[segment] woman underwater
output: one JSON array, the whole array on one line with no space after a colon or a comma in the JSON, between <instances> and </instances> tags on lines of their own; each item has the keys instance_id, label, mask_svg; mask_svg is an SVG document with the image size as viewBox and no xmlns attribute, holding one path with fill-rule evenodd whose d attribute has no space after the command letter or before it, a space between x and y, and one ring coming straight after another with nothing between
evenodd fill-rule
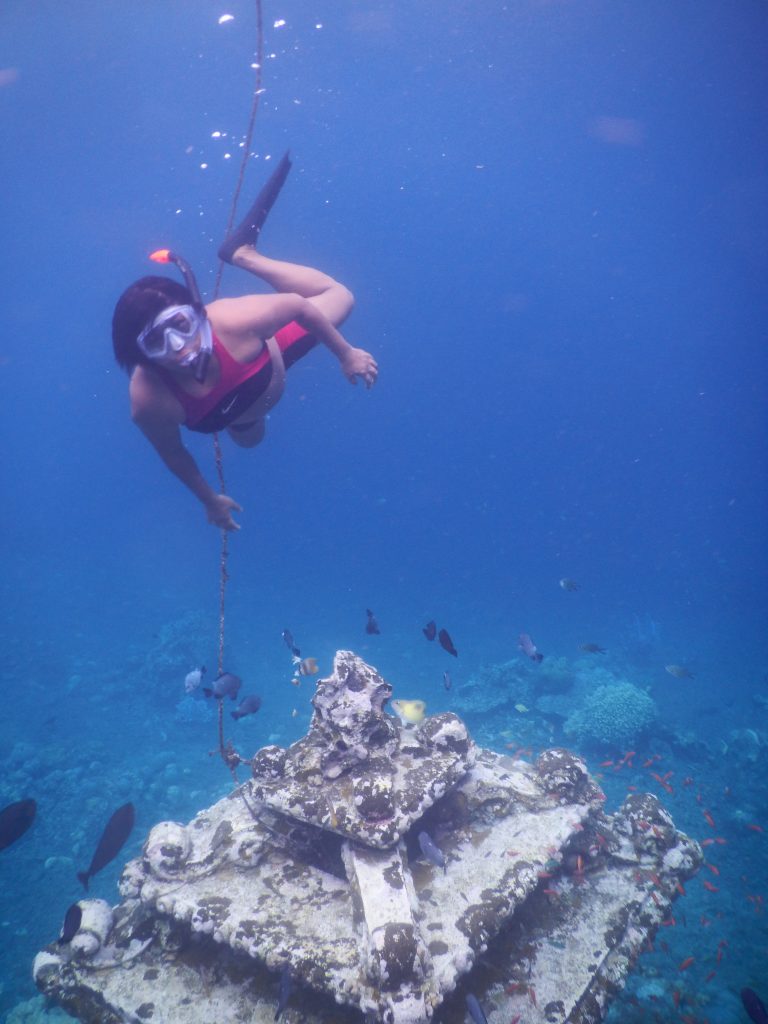
<instances>
[{"instance_id":1,"label":"woman underwater","mask_svg":"<svg viewBox=\"0 0 768 1024\"><path fill-rule=\"evenodd\" d=\"M343 374L353 384L359 376L369 389L376 381L379 368L370 353L350 345L337 330L350 313L355 299L346 287L319 270L270 259L255 249L260 230L290 170L290 158L286 153L240 225L220 247L219 258L259 277L273 288L277 294L220 299L204 306L190 269L183 259L165 249L151 255L158 262L175 262L185 277L185 284L160 276L144 277L127 288L117 302L112 321L113 348L117 363L131 375L129 389L132 417L169 468L204 505L209 522L225 530L240 529L231 514L243 510L236 501L211 489L182 440L180 425L205 434L224 430L241 447L253 447L263 439L266 415L283 394L286 370L320 341L338 358Z\"/></svg>"}]
</instances>

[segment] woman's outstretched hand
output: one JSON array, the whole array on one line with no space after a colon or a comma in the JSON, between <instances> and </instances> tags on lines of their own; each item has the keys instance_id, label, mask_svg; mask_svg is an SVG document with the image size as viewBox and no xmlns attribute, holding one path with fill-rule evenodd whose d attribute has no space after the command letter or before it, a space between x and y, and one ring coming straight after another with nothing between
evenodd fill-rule
<instances>
[{"instance_id":1,"label":"woman's outstretched hand","mask_svg":"<svg viewBox=\"0 0 768 1024\"><path fill-rule=\"evenodd\" d=\"M236 531L242 527L232 518L232 511L243 512L242 507L227 495L217 494L206 505L206 509L208 521L219 528L229 531Z\"/></svg>"},{"instance_id":2,"label":"woman's outstretched hand","mask_svg":"<svg viewBox=\"0 0 768 1024\"><path fill-rule=\"evenodd\" d=\"M378 365L372 356L363 349L351 347L341 360L341 370L351 383L356 384L356 378L360 377L365 383L367 388L371 388L375 384L378 374Z\"/></svg>"}]
</instances>

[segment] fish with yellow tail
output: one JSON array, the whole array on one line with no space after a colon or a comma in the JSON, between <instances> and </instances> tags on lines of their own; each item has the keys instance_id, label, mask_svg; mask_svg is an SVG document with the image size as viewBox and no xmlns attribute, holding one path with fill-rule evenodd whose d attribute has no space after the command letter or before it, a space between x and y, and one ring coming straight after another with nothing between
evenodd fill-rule
<instances>
[{"instance_id":1,"label":"fish with yellow tail","mask_svg":"<svg viewBox=\"0 0 768 1024\"><path fill-rule=\"evenodd\" d=\"M292 684L296 686L300 685L301 677L317 674L319 670L316 658L312 657L301 659L295 655L292 660L294 667L294 674L291 680Z\"/></svg>"},{"instance_id":2,"label":"fish with yellow tail","mask_svg":"<svg viewBox=\"0 0 768 1024\"><path fill-rule=\"evenodd\" d=\"M425 717L426 703L421 700L408 700L396 699L391 701L392 708L404 726L413 727L421 723Z\"/></svg>"}]
</instances>

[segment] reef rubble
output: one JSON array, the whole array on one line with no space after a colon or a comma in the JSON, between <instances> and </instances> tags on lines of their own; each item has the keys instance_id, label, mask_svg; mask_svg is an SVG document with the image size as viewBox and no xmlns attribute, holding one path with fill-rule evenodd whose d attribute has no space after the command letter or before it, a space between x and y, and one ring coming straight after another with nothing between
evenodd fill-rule
<instances>
[{"instance_id":1,"label":"reef rubble","mask_svg":"<svg viewBox=\"0 0 768 1024\"><path fill-rule=\"evenodd\" d=\"M37 955L32 973L41 992L85 1024L231 1022L271 1023L287 972L293 981L282 1017L286 1022L416 1024L462 1019L465 992L477 996L491 1024L506 1024L519 1013L527 1024L598 1024L641 951L666 918L681 883L698 869L703 857L699 845L679 831L654 795L634 793L613 816L603 812L604 796L579 757L563 749L547 749L531 764L476 747L461 720L450 712L427 718L416 728L405 727L384 710L392 687L353 652L338 651L331 676L317 683L308 735L286 749L268 745L252 757L252 778L188 823L160 822L150 831L141 856L125 865L118 906L84 899L81 929L68 946L53 942ZM425 832L443 853L444 866L424 857L418 835Z\"/></svg>"}]
</instances>

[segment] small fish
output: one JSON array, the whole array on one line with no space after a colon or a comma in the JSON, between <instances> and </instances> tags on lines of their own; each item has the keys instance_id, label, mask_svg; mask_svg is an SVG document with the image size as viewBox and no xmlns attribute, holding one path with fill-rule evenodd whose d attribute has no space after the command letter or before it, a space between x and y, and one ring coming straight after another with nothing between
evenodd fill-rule
<instances>
[{"instance_id":1,"label":"small fish","mask_svg":"<svg viewBox=\"0 0 768 1024\"><path fill-rule=\"evenodd\" d=\"M329 824L332 829L337 829L339 822L337 813L330 799L325 795L324 800L329 813Z\"/></svg>"},{"instance_id":2,"label":"small fish","mask_svg":"<svg viewBox=\"0 0 768 1024\"><path fill-rule=\"evenodd\" d=\"M422 631L427 640L432 641L434 640L437 634L437 629L435 621L430 620L425 627L423 627Z\"/></svg>"},{"instance_id":3,"label":"small fish","mask_svg":"<svg viewBox=\"0 0 768 1024\"><path fill-rule=\"evenodd\" d=\"M201 684L206 671L206 667L205 665L191 671L186 676L184 681L185 693L190 694L197 690Z\"/></svg>"},{"instance_id":4,"label":"small fish","mask_svg":"<svg viewBox=\"0 0 768 1024\"><path fill-rule=\"evenodd\" d=\"M577 591L579 587L578 583L574 580L566 577L559 580L559 585L564 591L571 592Z\"/></svg>"},{"instance_id":5,"label":"small fish","mask_svg":"<svg viewBox=\"0 0 768 1024\"><path fill-rule=\"evenodd\" d=\"M68 944L79 930L82 918L82 909L78 901L71 905L67 910L64 919L63 925L57 943L60 945Z\"/></svg>"},{"instance_id":6,"label":"small fish","mask_svg":"<svg viewBox=\"0 0 768 1024\"><path fill-rule=\"evenodd\" d=\"M458 653L454 646L449 633L444 629L440 629L438 635L438 640L441 646L446 652L455 657L457 657Z\"/></svg>"},{"instance_id":7,"label":"small fish","mask_svg":"<svg viewBox=\"0 0 768 1024\"><path fill-rule=\"evenodd\" d=\"M262 701L260 696L254 695L246 695L240 702L236 710L231 712L231 717L236 720L259 711Z\"/></svg>"},{"instance_id":8,"label":"small fish","mask_svg":"<svg viewBox=\"0 0 768 1024\"><path fill-rule=\"evenodd\" d=\"M677 664L672 664L664 666L666 671L675 678L680 679L694 678L693 674L685 667Z\"/></svg>"},{"instance_id":9,"label":"small fish","mask_svg":"<svg viewBox=\"0 0 768 1024\"><path fill-rule=\"evenodd\" d=\"M762 1001L754 991L750 987L746 987L741 990L740 994L743 1005L751 1020L757 1024L768 1024L768 1012Z\"/></svg>"},{"instance_id":10,"label":"small fish","mask_svg":"<svg viewBox=\"0 0 768 1024\"><path fill-rule=\"evenodd\" d=\"M423 700L406 700L396 699L391 701L392 708L400 719L403 725L409 726L418 725L423 719L425 714L426 704Z\"/></svg>"},{"instance_id":11,"label":"small fish","mask_svg":"<svg viewBox=\"0 0 768 1024\"><path fill-rule=\"evenodd\" d=\"M290 968L287 964L283 969L281 973L278 1002L274 1018L275 1021L278 1021L282 1013L286 1009L293 987L293 980Z\"/></svg>"},{"instance_id":12,"label":"small fish","mask_svg":"<svg viewBox=\"0 0 768 1024\"><path fill-rule=\"evenodd\" d=\"M536 646L533 642L529 634L522 632L519 636L518 646L521 651L535 662L539 663L543 660L543 656L538 650Z\"/></svg>"},{"instance_id":13,"label":"small fish","mask_svg":"<svg viewBox=\"0 0 768 1024\"><path fill-rule=\"evenodd\" d=\"M235 700L242 683L240 678L226 671L215 679L211 688L203 688L203 692L206 697L214 697L217 699L223 699L228 696Z\"/></svg>"},{"instance_id":14,"label":"small fish","mask_svg":"<svg viewBox=\"0 0 768 1024\"><path fill-rule=\"evenodd\" d=\"M436 866L441 867L445 873L447 869L445 857L443 853L440 849L434 842L427 832L421 831L418 835L418 840L421 851L424 857Z\"/></svg>"},{"instance_id":15,"label":"small fish","mask_svg":"<svg viewBox=\"0 0 768 1024\"><path fill-rule=\"evenodd\" d=\"M465 999L467 1009L474 1023L475 1024L487 1024L487 1019L484 1012L477 999L473 994L469 993Z\"/></svg>"},{"instance_id":16,"label":"small fish","mask_svg":"<svg viewBox=\"0 0 768 1024\"><path fill-rule=\"evenodd\" d=\"M452 682L451 677L448 671L445 671L443 674L444 687L446 691L450 691L452 687Z\"/></svg>"},{"instance_id":17,"label":"small fish","mask_svg":"<svg viewBox=\"0 0 768 1024\"><path fill-rule=\"evenodd\" d=\"M294 718L298 717L299 711L295 708L293 708L291 713L291 717Z\"/></svg>"},{"instance_id":18,"label":"small fish","mask_svg":"<svg viewBox=\"0 0 768 1024\"><path fill-rule=\"evenodd\" d=\"M317 659L313 657L307 657L302 660L295 656L293 660L294 666L294 676L307 676L317 674L319 670L318 666Z\"/></svg>"},{"instance_id":19,"label":"small fish","mask_svg":"<svg viewBox=\"0 0 768 1024\"><path fill-rule=\"evenodd\" d=\"M293 656L301 658L301 650L296 646L292 633L288 629L284 629L281 634L284 641Z\"/></svg>"},{"instance_id":20,"label":"small fish","mask_svg":"<svg viewBox=\"0 0 768 1024\"><path fill-rule=\"evenodd\" d=\"M607 649L601 647L595 643L585 643L580 645L579 644L579 649L585 652L590 653L594 653L605 654Z\"/></svg>"},{"instance_id":21,"label":"small fish","mask_svg":"<svg viewBox=\"0 0 768 1024\"><path fill-rule=\"evenodd\" d=\"M126 842L133 828L135 819L135 809L133 804L129 802L119 808L113 813L105 827L92 858L89 868L84 872L77 872L77 878L87 891L90 878L112 861Z\"/></svg>"},{"instance_id":22,"label":"small fish","mask_svg":"<svg viewBox=\"0 0 768 1024\"><path fill-rule=\"evenodd\" d=\"M513 706L515 710L522 714L527 713L530 709L522 703L518 703Z\"/></svg>"},{"instance_id":23,"label":"small fish","mask_svg":"<svg viewBox=\"0 0 768 1024\"><path fill-rule=\"evenodd\" d=\"M23 836L33 823L36 813L36 801L32 799L24 799L7 805L0 813L0 850L7 848Z\"/></svg>"},{"instance_id":24,"label":"small fish","mask_svg":"<svg viewBox=\"0 0 768 1024\"><path fill-rule=\"evenodd\" d=\"M370 635L376 635L380 634L380 629L373 613L370 609L366 609L367 621L365 627L365 632Z\"/></svg>"}]
</instances>

